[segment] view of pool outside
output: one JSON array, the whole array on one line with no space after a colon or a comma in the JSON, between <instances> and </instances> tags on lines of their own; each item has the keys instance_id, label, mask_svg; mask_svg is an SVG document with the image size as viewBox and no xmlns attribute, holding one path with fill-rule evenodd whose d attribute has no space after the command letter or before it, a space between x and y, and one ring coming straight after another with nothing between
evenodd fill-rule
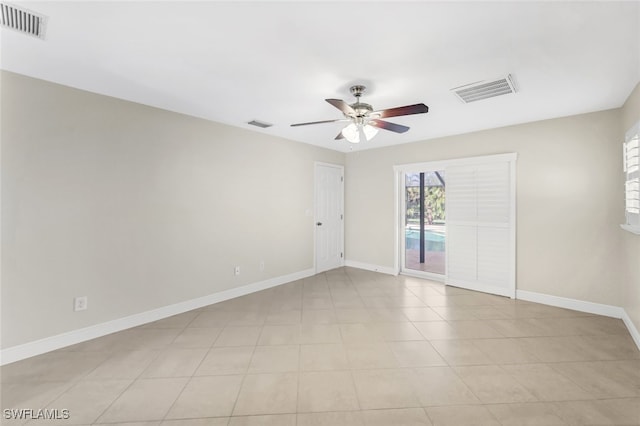
<instances>
[{"instance_id":1,"label":"view of pool outside","mask_svg":"<svg viewBox=\"0 0 640 426\"><path fill-rule=\"evenodd\" d=\"M425 262L420 264L420 230L411 224L405 228L405 268L414 270L439 274L445 274L445 243L446 237L444 224L440 225L425 225Z\"/></svg>"},{"instance_id":2,"label":"view of pool outside","mask_svg":"<svg viewBox=\"0 0 640 426\"><path fill-rule=\"evenodd\" d=\"M445 170L405 173L405 269L445 275L445 247L446 239L445 222L446 218L445 205ZM423 262L420 261L420 234L421 222L424 230Z\"/></svg>"}]
</instances>

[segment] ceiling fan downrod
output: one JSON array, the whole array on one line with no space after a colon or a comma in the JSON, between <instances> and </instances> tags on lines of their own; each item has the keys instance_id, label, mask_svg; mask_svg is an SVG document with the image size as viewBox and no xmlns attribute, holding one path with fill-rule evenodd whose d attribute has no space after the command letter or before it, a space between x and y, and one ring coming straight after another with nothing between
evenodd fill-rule
<instances>
[{"instance_id":1,"label":"ceiling fan downrod","mask_svg":"<svg viewBox=\"0 0 640 426\"><path fill-rule=\"evenodd\" d=\"M350 105L356 113L355 118L363 118L369 115L373 110L372 106L366 103L361 103L360 98L365 90L367 88L363 85L355 85L349 88L354 97L356 97L356 101L354 104Z\"/></svg>"}]
</instances>

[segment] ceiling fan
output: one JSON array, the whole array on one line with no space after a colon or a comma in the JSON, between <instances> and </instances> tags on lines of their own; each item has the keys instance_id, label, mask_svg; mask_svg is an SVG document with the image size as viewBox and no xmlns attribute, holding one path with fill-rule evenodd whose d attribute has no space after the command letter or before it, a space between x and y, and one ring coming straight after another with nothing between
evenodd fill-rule
<instances>
[{"instance_id":1,"label":"ceiling fan","mask_svg":"<svg viewBox=\"0 0 640 426\"><path fill-rule=\"evenodd\" d=\"M350 88L351 93L356 97L356 102L350 105L344 101L339 99L324 99L329 103L344 113L345 119L340 119L291 124L292 127L316 124L339 122L351 122L335 137L335 141L345 138L352 143L358 143L363 140L371 140L377 133L379 129L388 130L397 133L403 133L409 130L409 127L381 120L383 118L426 113L428 112L428 107L422 103L387 109L374 111L371 105L359 101L365 89L364 85L355 85Z\"/></svg>"}]
</instances>

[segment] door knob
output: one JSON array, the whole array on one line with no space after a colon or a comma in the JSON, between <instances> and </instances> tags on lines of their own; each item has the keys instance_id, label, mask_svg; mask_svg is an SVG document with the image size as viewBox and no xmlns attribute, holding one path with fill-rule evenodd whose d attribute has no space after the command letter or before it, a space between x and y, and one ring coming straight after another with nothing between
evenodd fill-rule
<instances>
[{"instance_id":1,"label":"door knob","mask_svg":"<svg viewBox=\"0 0 640 426\"><path fill-rule=\"evenodd\" d=\"M322 222L317 222L316 224L317 226L321 226L322 224Z\"/></svg>"}]
</instances>

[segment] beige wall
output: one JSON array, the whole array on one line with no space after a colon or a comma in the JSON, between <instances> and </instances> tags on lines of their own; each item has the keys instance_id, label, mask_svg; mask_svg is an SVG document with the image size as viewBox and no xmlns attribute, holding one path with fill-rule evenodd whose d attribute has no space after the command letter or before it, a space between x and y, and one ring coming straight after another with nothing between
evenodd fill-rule
<instances>
[{"instance_id":1,"label":"beige wall","mask_svg":"<svg viewBox=\"0 0 640 426\"><path fill-rule=\"evenodd\" d=\"M624 266L624 281L626 285L625 297L623 306L633 322L637 330L640 330L640 235L636 235L629 232L624 232L623 239L624 258L626 262ZM627 100L622 109L622 130L625 132L640 120L640 84L638 84Z\"/></svg>"},{"instance_id":2,"label":"beige wall","mask_svg":"<svg viewBox=\"0 0 640 426\"><path fill-rule=\"evenodd\" d=\"M313 161L343 164L344 154L90 93L2 71L2 302L2 348L8 347L274 277L313 268L313 218L305 215L305 210L313 208ZM74 296L89 296L89 310L75 313L71 310ZM234 265L241 266L241 276L233 276ZM259 261L266 261L266 271L259 272Z\"/></svg>"},{"instance_id":3,"label":"beige wall","mask_svg":"<svg viewBox=\"0 0 640 426\"><path fill-rule=\"evenodd\" d=\"M346 259L391 268L394 260L394 210L393 165L510 152L518 152L517 281L518 289L625 307L640 329L640 238L618 228L623 219L622 181L620 143L624 131L640 118L640 89L636 87L623 109L569 117L367 151L344 154L90 93L2 71L1 135L2 149L2 281L1 295L2 349L205 295L313 267L313 223L304 210L312 209L313 161L346 164ZM89 296L89 310L73 313L72 298L81 295ZM241 265L242 275L233 277L233 266ZM266 272L259 272L259 260L266 261Z\"/></svg>"},{"instance_id":4,"label":"beige wall","mask_svg":"<svg viewBox=\"0 0 640 426\"><path fill-rule=\"evenodd\" d=\"M623 219L623 202L621 191L620 110L607 111L538 122L374 150L350 153L346 156L346 251L348 260L389 267L394 264L394 210L393 165L512 152L518 153L517 170L517 289L600 303L621 306L623 299L620 261L622 253L620 224Z\"/></svg>"}]
</instances>

